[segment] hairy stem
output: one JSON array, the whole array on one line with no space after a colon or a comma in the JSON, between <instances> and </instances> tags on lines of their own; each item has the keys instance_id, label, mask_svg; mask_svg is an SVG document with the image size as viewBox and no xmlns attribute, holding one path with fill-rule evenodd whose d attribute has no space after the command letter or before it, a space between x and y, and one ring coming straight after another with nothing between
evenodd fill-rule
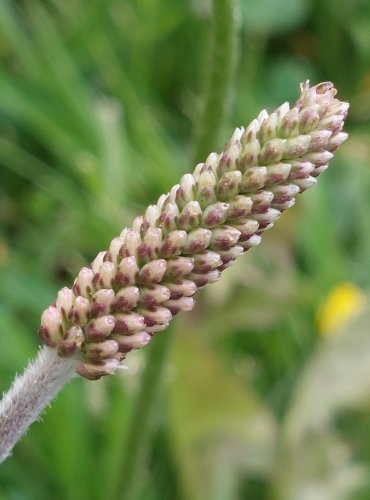
<instances>
[{"instance_id":1,"label":"hairy stem","mask_svg":"<svg viewBox=\"0 0 370 500\"><path fill-rule=\"evenodd\" d=\"M39 352L35 360L31 362L22 375L17 376L8 392L4 394L3 398L0 403L0 462L6 459L17 442L61 389L75 374L74 370L75 360L71 358L60 358L55 349L44 347Z\"/></svg>"},{"instance_id":2,"label":"hairy stem","mask_svg":"<svg viewBox=\"0 0 370 500\"><path fill-rule=\"evenodd\" d=\"M215 150L219 133L224 121L231 93L237 57L238 44L237 39L238 26L237 17L237 0L213 0L213 22L209 50L205 62L206 68L205 75L206 79L203 109L196 132L197 136L194 158L195 163L207 156L210 150Z\"/></svg>"},{"instance_id":3,"label":"hairy stem","mask_svg":"<svg viewBox=\"0 0 370 500\"><path fill-rule=\"evenodd\" d=\"M135 471L139 470L143 452L147 441L155 403L160 384L166 357L170 341L172 337L171 332L167 331L164 335L159 334L152 344L148 352L140 389L132 417L126 444L125 442L123 460L120 469L123 472L119 475L121 479L117 494L117 499L131 500L134 496L137 474Z\"/></svg>"}]
</instances>

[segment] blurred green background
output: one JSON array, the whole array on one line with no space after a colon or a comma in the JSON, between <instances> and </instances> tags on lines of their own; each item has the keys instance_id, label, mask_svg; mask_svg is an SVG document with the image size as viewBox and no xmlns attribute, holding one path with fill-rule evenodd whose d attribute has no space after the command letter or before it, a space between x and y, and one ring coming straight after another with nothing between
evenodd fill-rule
<instances>
[{"instance_id":1,"label":"blurred green background","mask_svg":"<svg viewBox=\"0 0 370 500\"><path fill-rule=\"evenodd\" d=\"M159 336L142 352L132 353L127 360L128 370L94 383L79 378L68 384L39 423L35 424L0 469L0 498L8 500L60 499L75 500L263 500L364 500L370 498L370 303L368 298L370 247L370 1L364 0L242 0L237 8L236 69L229 96L222 104L225 114L206 124L215 136L207 139L210 148L220 150L234 127L248 123L263 106L272 109L286 100L296 100L300 81L334 80L341 98L352 103L347 127L350 137L314 190L304 194L257 247L224 273L222 281L199 293L195 312L177 317L167 335L171 336L166 357ZM57 289L73 280L74 275L149 203L171 187L183 173L192 170L198 143L212 62L212 35L228 28L212 21L212 2L203 0L0 0L0 390L4 391L38 349L37 328L41 311L54 300ZM162 370L145 371L146 358L159 359ZM214 0L213 7L221 10L230 0Z\"/></svg>"}]
</instances>

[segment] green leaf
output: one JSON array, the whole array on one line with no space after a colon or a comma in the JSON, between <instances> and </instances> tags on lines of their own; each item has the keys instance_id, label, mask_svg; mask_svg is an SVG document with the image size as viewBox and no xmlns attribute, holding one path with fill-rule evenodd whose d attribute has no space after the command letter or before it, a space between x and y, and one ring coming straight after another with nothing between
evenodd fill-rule
<instances>
[{"instance_id":1,"label":"green leaf","mask_svg":"<svg viewBox=\"0 0 370 500\"><path fill-rule=\"evenodd\" d=\"M302 24L305 20L309 12L310 3L305 0L250 0L247 2L241 2L244 25L251 33L274 34L282 32L288 29L292 29Z\"/></svg>"},{"instance_id":2,"label":"green leaf","mask_svg":"<svg viewBox=\"0 0 370 500\"><path fill-rule=\"evenodd\" d=\"M170 385L169 410L175 453L186 498L196 500L236 498L238 476L241 472L265 475L270 469L274 450L275 422L270 412L250 387L243 387L235 377L227 373L217 357L200 342L195 331L191 334L183 332L175 338L172 354L174 377Z\"/></svg>"}]
</instances>

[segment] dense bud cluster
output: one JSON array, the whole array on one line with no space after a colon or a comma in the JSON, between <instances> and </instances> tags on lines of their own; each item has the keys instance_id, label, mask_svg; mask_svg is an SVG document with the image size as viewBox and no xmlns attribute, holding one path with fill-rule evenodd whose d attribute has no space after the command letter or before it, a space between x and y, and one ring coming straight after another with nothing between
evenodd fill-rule
<instances>
[{"instance_id":1,"label":"dense bud cluster","mask_svg":"<svg viewBox=\"0 0 370 500\"><path fill-rule=\"evenodd\" d=\"M89 379L95 379L114 372L128 352L145 346L154 334L165 329L174 315L181 311L190 311L194 306L193 294L201 287L218 280L222 271L231 265L240 254L259 244L263 232L271 227L282 212L293 205L297 194L314 185L317 176L325 170L334 152L347 137L342 129L349 105L335 98L336 91L332 83L323 83L311 88L307 82L301 86L301 97L291 109L287 102L270 114L264 110L247 128L237 128L221 154L211 153L205 162L197 165L192 174L183 175L179 185L174 186L169 193L161 196L156 205L149 206L144 215L136 218L131 228L127 228L111 242L108 251L100 252L90 266L81 270L72 287L60 289L56 302L44 311L41 319L40 336L46 345L56 348L61 356L78 356L77 373Z\"/></svg>"}]
</instances>

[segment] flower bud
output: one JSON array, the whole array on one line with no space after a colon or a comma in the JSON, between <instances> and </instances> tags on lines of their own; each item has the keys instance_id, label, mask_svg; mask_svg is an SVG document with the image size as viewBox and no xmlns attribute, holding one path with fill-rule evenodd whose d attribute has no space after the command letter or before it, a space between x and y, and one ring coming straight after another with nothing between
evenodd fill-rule
<instances>
[{"instance_id":1,"label":"flower bud","mask_svg":"<svg viewBox=\"0 0 370 500\"><path fill-rule=\"evenodd\" d=\"M120 236L119 236L115 238L114 238L111 243L109 249L109 253L110 259L113 263L118 264L119 259L120 250L124 243L124 238Z\"/></svg>"},{"instance_id":2,"label":"flower bud","mask_svg":"<svg viewBox=\"0 0 370 500\"><path fill-rule=\"evenodd\" d=\"M159 257L160 249L162 245L162 230L157 227L149 227L143 238L143 242L138 248L137 254L139 258L142 262L147 262L151 260L155 259Z\"/></svg>"},{"instance_id":3,"label":"flower bud","mask_svg":"<svg viewBox=\"0 0 370 500\"><path fill-rule=\"evenodd\" d=\"M110 313L114 303L115 299L115 292L111 289L100 289L93 295L92 300L92 304L91 313L92 317L96 317L105 315Z\"/></svg>"},{"instance_id":4,"label":"flower bud","mask_svg":"<svg viewBox=\"0 0 370 500\"><path fill-rule=\"evenodd\" d=\"M293 137L298 135L298 108L294 107L287 112L282 119L278 127L278 135L283 138L287 138Z\"/></svg>"},{"instance_id":5,"label":"flower bud","mask_svg":"<svg viewBox=\"0 0 370 500\"><path fill-rule=\"evenodd\" d=\"M309 174L315 169L314 164L307 161L293 161L291 167L290 176L289 174L289 179L293 180L294 179L303 179L309 176Z\"/></svg>"},{"instance_id":6,"label":"flower bud","mask_svg":"<svg viewBox=\"0 0 370 500\"><path fill-rule=\"evenodd\" d=\"M170 297L172 300L176 300L184 296L189 297L193 295L197 290L197 288L193 281L185 279L183 279L176 282L165 283L166 288L170 291Z\"/></svg>"},{"instance_id":7,"label":"flower bud","mask_svg":"<svg viewBox=\"0 0 370 500\"><path fill-rule=\"evenodd\" d=\"M145 325L148 327L151 327L158 324L161 325L169 322L172 318L171 312L165 307L160 306L147 309L141 308L137 310L144 318Z\"/></svg>"},{"instance_id":8,"label":"flower bud","mask_svg":"<svg viewBox=\"0 0 370 500\"><path fill-rule=\"evenodd\" d=\"M279 163L274 165L270 165L267 170L266 186L279 183L284 181L288 179L291 169L291 165L287 163Z\"/></svg>"},{"instance_id":9,"label":"flower bud","mask_svg":"<svg viewBox=\"0 0 370 500\"><path fill-rule=\"evenodd\" d=\"M194 308L195 304L194 299L191 297L181 297L181 298L174 300L173 299L169 300L164 304L170 311L172 315L174 315L182 311L190 311Z\"/></svg>"},{"instance_id":10,"label":"flower bud","mask_svg":"<svg viewBox=\"0 0 370 500\"><path fill-rule=\"evenodd\" d=\"M299 123L298 121L299 132L302 134L307 134L311 132L318 124L320 119L319 113L317 111L317 105L303 109L299 113Z\"/></svg>"},{"instance_id":11,"label":"flower bud","mask_svg":"<svg viewBox=\"0 0 370 500\"><path fill-rule=\"evenodd\" d=\"M64 330L62 324L62 316L60 311L54 306L50 306L42 312L41 321L41 325L39 330L39 334L41 338L48 347L54 347L57 343L63 339L64 335Z\"/></svg>"},{"instance_id":12,"label":"flower bud","mask_svg":"<svg viewBox=\"0 0 370 500\"><path fill-rule=\"evenodd\" d=\"M86 339L90 341L98 341L103 340L110 335L113 330L115 326L115 320L114 316L110 315L106 315L92 320L89 322L85 330L86 335Z\"/></svg>"},{"instance_id":13,"label":"flower bud","mask_svg":"<svg viewBox=\"0 0 370 500\"><path fill-rule=\"evenodd\" d=\"M238 223L234 223L233 226L236 229L240 232L240 236L238 242L239 245L242 242L246 241L254 234L255 234L259 227L259 225L257 221L253 219L247 219L242 222Z\"/></svg>"},{"instance_id":14,"label":"flower bud","mask_svg":"<svg viewBox=\"0 0 370 500\"><path fill-rule=\"evenodd\" d=\"M170 290L165 286L156 284L150 287L142 287L140 290L140 304L143 306L153 307L167 301L170 297Z\"/></svg>"},{"instance_id":15,"label":"flower bud","mask_svg":"<svg viewBox=\"0 0 370 500\"><path fill-rule=\"evenodd\" d=\"M254 215L255 220L259 223L259 230L264 228L265 227L269 224L275 222L276 219L281 215L279 211L275 209L271 208L269 208L266 212L262 213L259 213Z\"/></svg>"},{"instance_id":16,"label":"flower bud","mask_svg":"<svg viewBox=\"0 0 370 500\"><path fill-rule=\"evenodd\" d=\"M175 257L168 260L167 262L166 279L177 279L185 277L189 275L192 271L194 267L194 262L193 258L187 257Z\"/></svg>"},{"instance_id":17,"label":"flower bud","mask_svg":"<svg viewBox=\"0 0 370 500\"><path fill-rule=\"evenodd\" d=\"M194 256L194 272L200 274L207 273L223 264L220 257L219 252L215 252L207 250L201 252Z\"/></svg>"},{"instance_id":18,"label":"flower bud","mask_svg":"<svg viewBox=\"0 0 370 500\"><path fill-rule=\"evenodd\" d=\"M195 196L195 180L192 174L186 174L182 176L179 189L176 196L178 204L182 208L188 203L193 201Z\"/></svg>"},{"instance_id":19,"label":"flower bud","mask_svg":"<svg viewBox=\"0 0 370 500\"><path fill-rule=\"evenodd\" d=\"M311 137L307 135L300 135L287 140L285 145L284 158L287 159L291 159L296 158L301 156L307 152L311 141Z\"/></svg>"},{"instance_id":20,"label":"flower bud","mask_svg":"<svg viewBox=\"0 0 370 500\"><path fill-rule=\"evenodd\" d=\"M230 205L226 203L221 202L217 202L207 207L204 211L203 214L202 226L208 229L212 228L224 223L227 219Z\"/></svg>"},{"instance_id":21,"label":"flower bud","mask_svg":"<svg viewBox=\"0 0 370 500\"><path fill-rule=\"evenodd\" d=\"M126 257L122 259L118 266L117 273L115 279L116 284L121 287L131 285L135 285L139 271L135 257L131 256L130 257Z\"/></svg>"},{"instance_id":22,"label":"flower bud","mask_svg":"<svg viewBox=\"0 0 370 500\"><path fill-rule=\"evenodd\" d=\"M151 335L147 332L141 331L142 332L137 332L131 335L119 335L115 334L111 336L118 345L119 351L124 353L132 350L133 349L138 349L143 347L149 343L151 339Z\"/></svg>"},{"instance_id":23,"label":"flower bud","mask_svg":"<svg viewBox=\"0 0 370 500\"><path fill-rule=\"evenodd\" d=\"M246 250L247 250L258 245L261 241L261 237L259 235L255 234L254 234L247 240L243 242L239 242L240 246L241 246Z\"/></svg>"},{"instance_id":24,"label":"flower bud","mask_svg":"<svg viewBox=\"0 0 370 500\"><path fill-rule=\"evenodd\" d=\"M271 191L262 190L250 196L253 204L252 210L252 214L265 212L269 207L271 203L273 198L273 193L272 195Z\"/></svg>"},{"instance_id":25,"label":"flower bud","mask_svg":"<svg viewBox=\"0 0 370 500\"><path fill-rule=\"evenodd\" d=\"M339 132L333 135L332 135L328 143L327 148L328 151L333 152L348 138L348 134L343 132Z\"/></svg>"},{"instance_id":26,"label":"flower bud","mask_svg":"<svg viewBox=\"0 0 370 500\"><path fill-rule=\"evenodd\" d=\"M179 255L181 254L185 245L187 237L187 232L180 230L174 230L168 234L163 243L160 252L161 257L167 257Z\"/></svg>"},{"instance_id":27,"label":"flower bud","mask_svg":"<svg viewBox=\"0 0 370 500\"><path fill-rule=\"evenodd\" d=\"M326 165L333 156L332 152L326 151L321 151L317 152L311 152L305 155L304 158L307 161L311 162L317 167L324 165Z\"/></svg>"},{"instance_id":28,"label":"flower bud","mask_svg":"<svg viewBox=\"0 0 370 500\"><path fill-rule=\"evenodd\" d=\"M210 247L213 250L225 250L231 247L236 244L241 234L238 230L231 226L223 225L216 228L212 231L212 239Z\"/></svg>"},{"instance_id":29,"label":"flower bud","mask_svg":"<svg viewBox=\"0 0 370 500\"><path fill-rule=\"evenodd\" d=\"M152 285L157 283L161 281L166 272L167 264L166 260L162 259L158 259L148 263L143 266L139 272L138 281L141 285Z\"/></svg>"},{"instance_id":30,"label":"flower bud","mask_svg":"<svg viewBox=\"0 0 370 500\"><path fill-rule=\"evenodd\" d=\"M58 293L56 304L57 309L59 310L64 317L68 316L69 313L72 308L73 305L75 300L75 296L72 290L67 287L63 287Z\"/></svg>"},{"instance_id":31,"label":"flower bud","mask_svg":"<svg viewBox=\"0 0 370 500\"><path fill-rule=\"evenodd\" d=\"M114 283L117 270L116 265L112 262L106 261L100 266L99 270L95 275L93 279L93 285L95 289L102 288L108 288L112 287L113 283Z\"/></svg>"},{"instance_id":32,"label":"flower bud","mask_svg":"<svg viewBox=\"0 0 370 500\"><path fill-rule=\"evenodd\" d=\"M177 229L177 221L179 217L179 209L175 203L169 202L166 206L165 210L162 213L159 219L161 227L162 227L168 232L173 231Z\"/></svg>"},{"instance_id":33,"label":"flower bud","mask_svg":"<svg viewBox=\"0 0 370 500\"><path fill-rule=\"evenodd\" d=\"M128 311L136 307L140 299L140 291L138 287L134 286L129 286L121 289L116 295L116 300L114 306L116 311L121 312Z\"/></svg>"},{"instance_id":34,"label":"flower bud","mask_svg":"<svg viewBox=\"0 0 370 500\"><path fill-rule=\"evenodd\" d=\"M89 380L96 380L106 375L112 374L118 369L120 365L120 361L118 359L110 358L109 359L96 363L82 362L78 364L76 368L76 372L83 377Z\"/></svg>"},{"instance_id":35,"label":"flower bud","mask_svg":"<svg viewBox=\"0 0 370 500\"><path fill-rule=\"evenodd\" d=\"M253 203L250 197L241 195L239 195L232 198L229 203L228 216L229 220L234 221L246 217L251 211Z\"/></svg>"},{"instance_id":36,"label":"flower bud","mask_svg":"<svg viewBox=\"0 0 370 500\"><path fill-rule=\"evenodd\" d=\"M122 258L126 258L132 256L136 257L137 255L137 250L140 244L141 244L141 240L139 232L133 229L128 229L125 236L125 242L122 246L120 250L120 255Z\"/></svg>"},{"instance_id":37,"label":"flower bud","mask_svg":"<svg viewBox=\"0 0 370 500\"><path fill-rule=\"evenodd\" d=\"M260 167L259 165L254 167L250 167L246 169L242 177L241 192L248 192L251 190L256 190L261 188L265 186L267 178L268 172L267 168L264 166ZM268 168L271 169L271 167Z\"/></svg>"},{"instance_id":38,"label":"flower bud","mask_svg":"<svg viewBox=\"0 0 370 500\"><path fill-rule=\"evenodd\" d=\"M86 344L84 348L84 353L86 357L90 360L100 360L112 357L118 351L119 345L115 340L103 340L105 341L95 343L93 342Z\"/></svg>"},{"instance_id":39,"label":"flower bud","mask_svg":"<svg viewBox=\"0 0 370 500\"><path fill-rule=\"evenodd\" d=\"M235 245L235 246L229 249L224 251L220 251L220 257L222 261L223 265L227 264L237 259L244 251L243 247L239 245Z\"/></svg>"},{"instance_id":40,"label":"flower bud","mask_svg":"<svg viewBox=\"0 0 370 500\"><path fill-rule=\"evenodd\" d=\"M157 206L155 205L149 205L147 209L146 210L144 217L144 227L146 231L149 228L155 228L158 220L160 216L160 212Z\"/></svg>"},{"instance_id":41,"label":"flower bud","mask_svg":"<svg viewBox=\"0 0 370 500\"><path fill-rule=\"evenodd\" d=\"M221 272L217 269L216 269L206 273L202 274L192 273L189 277L196 285L199 289L207 284L210 284L219 280L221 276Z\"/></svg>"},{"instance_id":42,"label":"flower bud","mask_svg":"<svg viewBox=\"0 0 370 500\"><path fill-rule=\"evenodd\" d=\"M145 326L144 319L142 315L138 313L134 312L128 312L126 313L121 313L116 315L115 333L126 334L131 334L137 331L143 330Z\"/></svg>"},{"instance_id":43,"label":"flower bud","mask_svg":"<svg viewBox=\"0 0 370 500\"><path fill-rule=\"evenodd\" d=\"M197 198L199 202L201 207L204 208L210 204L218 200L215 193L216 181L215 175L211 172L203 172L199 177L197 184Z\"/></svg>"},{"instance_id":44,"label":"flower bud","mask_svg":"<svg viewBox=\"0 0 370 500\"><path fill-rule=\"evenodd\" d=\"M233 171L224 173L218 183L216 189L219 200L224 201L228 200L239 193L242 180L242 174L238 169Z\"/></svg>"},{"instance_id":45,"label":"flower bud","mask_svg":"<svg viewBox=\"0 0 370 500\"><path fill-rule=\"evenodd\" d=\"M188 233L186 242L184 247L183 254L192 254L197 253L209 246L212 237L212 233L210 230L203 228L198 228Z\"/></svg>"},{"instance_id":46,"label":"flower bud","mask_svg":"<svg viewBox=\"0 0 370 500\"><path fill-rule=\"evenodd\" d=\"M198 201L189 201L184 207L179 217L178 223L178 227L183 230L188 231L196 228L200 225L202 218L202 211Z\"/></svg>"},{"instance_id":47,"label":"flower bud","mask_svg":"<svg viewBox=\"0 0 370 500\"><path fill-rule=\"evenodd\" d=\"M86 298L81 296L77 296L75 300L74 305L69 314L69 319L70 321L79 325L83 327L86 325L90 318L91 305L90 301Z\"/></svg>"},{"instance_id":48,"label":"flower bud","mask_svg":"<svg viewBox=\"0 0 370 500\"><path fill-rule=\"evenodd\" d=\"M260 161L262 165L266 164L270 165L280 161L282 159L285 149L286 143L286 139L280 139L276 138L269 141L264 145L261 151L260 157Z\"/></svg>"},{"instance_id":49,"label":"flower bud","mask_svg":"<svg viewBox=\"0 0 370 500\"><path fill-rule=\"evenodd\" d=\"M99 273L100 268L104 261L105 256L107 252L105 251L101 251L103 252L99 252L98 254L91 264L91 268L93 272L94 275L98 273Z\"/></svg>"},{"instance_id":50,"label":"flower bud","mask_svg":"<svg viewBox=\"0 0 370 500\"><path fill-rule=\"evenodd\" d=\"M312 138L311 139L308 151L311 151L309 152L320 150L326 148L330 138L332 136L332 132L327 130L318 130L311 132L310 136Z\"/></svg>"},{"instance_id":51,"label":"flower bud","mask_svg":"<svg viewBox=\"0 0 370 500\"><path fill-rule=\"evenodd\" d=\"M93 288L92 282L94 277L94 273L92 269L85 267L83 267L79 273L75 282L73 289L76 295L80 295L84 297L88 298Z\"/></svg>"},{"instance_id":52,"label":"flower bud","mask_svg":"<svg viewBox=\"0 0 370 500\"><path fill-rule=\"evenodd\" d=\"M299 187L293 184L284 184L282 185L278 185L271 188L271 192L273 193L273 197L274 203L280 203L285 202L290 200L299 193Z\"/></svg>"}]
</instances>

